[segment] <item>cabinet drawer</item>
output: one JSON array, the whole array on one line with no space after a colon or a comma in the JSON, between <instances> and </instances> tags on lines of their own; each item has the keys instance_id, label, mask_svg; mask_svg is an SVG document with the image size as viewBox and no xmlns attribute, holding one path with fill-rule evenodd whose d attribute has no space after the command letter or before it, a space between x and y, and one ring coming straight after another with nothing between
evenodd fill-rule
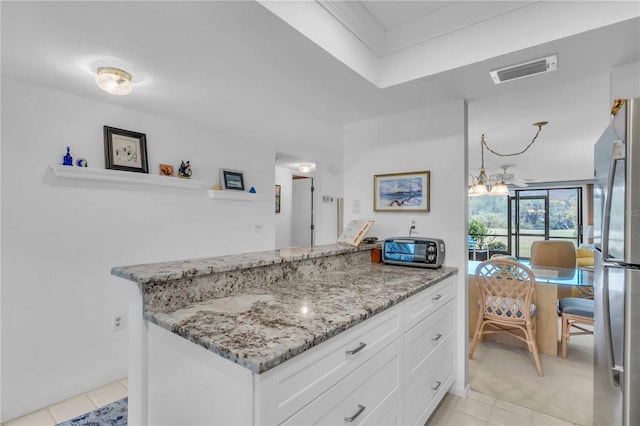
<instances>
[{"instance_id":1,"label":"cabinet drawer","mask_svg":"<svg viewBox=\"0 0 640 426\"><path fill-rule=\"evenodd\" d=\"M312 402L282 424L286 425L342 425L379 424L402 398L402 338L390 345Z\"/></svg>"},{"instance_id":2,"label":"cabinet drawer","mask_svg":"<svg viewBox=\"0 0 640 426\"><path fill-rule=\"evenodd\" d=\"M405 380L406 386L410 386L420 375L420 373L428 369L432 358L440 349L445 347L454 340L455 312L455 300L450 300L443 307L419 323L413 328L407 332L404 338L405 350Z\"/></svg>"},{"instance_id":3,"label":"cabinet drawer","mask_svg":"<svg viewBox=\"0 0 640 426\"><path fill-rule=\"evenodd\" d=\"M456 276L454 275L435 285L426 289L419 293L407 299L405 306L406 312L406 331L413 327L429 315L434 312L455 296L455 288Z\"/></svg>"},{"instance_id":4,"label":"cabinet drawer","mask_svg":"<svg viewBox=\"0 0 640 426\"><path fill-rule=\"evenodd\" d=\"M257 390L256 410L257 418L262 419L262 424L278 424L295 413L363 364L403 334L404 313L403 304L387 309L387 310L340 334L269 371L256 376Z\"/></svg>"},{"instance_id":5,"label":"cabinet drawer","mask_svg":"<svg viewBox=\"0 0 640 426\"><path fill-rule=\"evenodd\" d=\"M427 420L452 384L455 377L453 373L455 358L455 343L452 343L442 351L438 351L433 363L429 367L407 390L404 397L405 406L404 421L406 425L424 425Z\"/></svg>"}]
</instances>

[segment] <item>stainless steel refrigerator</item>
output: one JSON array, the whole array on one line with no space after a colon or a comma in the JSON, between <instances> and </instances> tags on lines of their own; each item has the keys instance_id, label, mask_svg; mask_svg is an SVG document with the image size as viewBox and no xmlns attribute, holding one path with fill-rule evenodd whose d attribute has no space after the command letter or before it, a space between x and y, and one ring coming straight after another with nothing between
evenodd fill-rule
<instances>
[{"instance_id":1,"label":"stainless steel refrigerator","mask_svg":"<svg viewBox=\"0 0 640 426\"><path fill-rule=\"evenodd\" d=\"M626 100L595 146L594 214L595 274L594 383L594 425L640 425L640 97Z\"/></svg>"}]
</instances>

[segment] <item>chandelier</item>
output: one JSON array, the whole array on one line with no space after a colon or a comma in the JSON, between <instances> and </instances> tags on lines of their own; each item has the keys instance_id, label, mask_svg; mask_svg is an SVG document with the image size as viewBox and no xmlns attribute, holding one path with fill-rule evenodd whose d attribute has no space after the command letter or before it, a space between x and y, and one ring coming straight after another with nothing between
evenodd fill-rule
<instances>
[{"instance_id":1,"label":"chandelier","mask_svg":"<svg viewBox=\"0 0 640 426\"><path fill-rule=\"evenodd\" d=\"M524 153L533 145L541 131L542 127L549 123L545 121L532 124L538 127L536 134L528 145L522 150L518 152L507 154L501 154L490 148L485 141L485 135L482 133L481 142L481 166L478 177L471 175L472 181L468 191L469 195L473 196L486 195L509 195L509 190L504 181L504 174L498 174L487 176L484 164L484 150L485 148L492 153L498 156L504 157L520 155Z\"/></svg>"}]
</instances>

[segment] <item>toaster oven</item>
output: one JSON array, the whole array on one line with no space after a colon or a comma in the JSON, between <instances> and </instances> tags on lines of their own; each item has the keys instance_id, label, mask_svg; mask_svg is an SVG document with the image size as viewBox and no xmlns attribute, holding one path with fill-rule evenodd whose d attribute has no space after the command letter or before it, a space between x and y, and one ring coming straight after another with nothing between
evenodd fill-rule
<instances>
[{"instance_id":1,"label":"toaster oven","mask_svg":"<svg viewBox=\"0 0 640 426\"><path fill-rule=\"evenodd\" d=\"M383 243L382 256L383 263L391 264L422 267L429 268L437 268L443 265L445 254L445 245L443 240L434 238L404 237L387 238Z\"/></svg>"}]
</instances>

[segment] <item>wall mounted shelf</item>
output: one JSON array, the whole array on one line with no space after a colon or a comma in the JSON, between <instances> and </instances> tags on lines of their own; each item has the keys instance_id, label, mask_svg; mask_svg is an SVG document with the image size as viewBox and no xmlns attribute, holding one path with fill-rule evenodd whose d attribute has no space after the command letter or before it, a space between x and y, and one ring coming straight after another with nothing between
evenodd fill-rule
<instances>
[{"instance_id":1,"label":"wall mounted shelf","mask_svg":"<svg viewBox=\"0 0 640 426\"><path fill-rule=\"evenodd\" d=\"M129 183L160 186L174 187L188 189L197 189L201 187L203 182L198 180L147 174L106 169L90 168L72 166L54 165L49 165L57 177L87 180L94 180Z\"/></svg>"},{"instance_id":2,"label":"wall mounted shelf","mask_svg":"<svg viewBox=\"0 0 640 426\"><path fill-rule=\"evenodd\" d=\"M230 190L208 190L208 194L209 198L219 200L227 200L248 201L252 201L260 199L261 195L256 194L247 192Z\"/></svg>"}]
</instances>

